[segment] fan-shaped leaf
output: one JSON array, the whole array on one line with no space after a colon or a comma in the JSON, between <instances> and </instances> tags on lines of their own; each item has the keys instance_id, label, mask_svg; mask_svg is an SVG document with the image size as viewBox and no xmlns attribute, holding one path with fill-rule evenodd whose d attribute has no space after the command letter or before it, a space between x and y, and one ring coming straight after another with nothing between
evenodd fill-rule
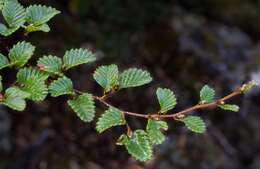
<instances>
[{"instance_id":1,"label":"fan-shaped leaf","mask_svg":"<svg viewBox=\"0 0 260 169\"><path fill-rule=\"evenodd\" d=\"M59 96L68 94L69 95L73 95L74 93L73 87L73 83L72 83L71 79L70 79L65 76L64 76L62 77L61 77L54 81L50 84L49 89L50 92L52 97L57 97Z\"/></svg>"},{"instance_id":2,"label":"fan-shaped leaf","mask_svg":"<svg viewBox=\"0 0 260 169\"><path fill-rule=\"evenodd\" d=\"M152 77L151 77L149 72L139 69L135 68L131 68L126 70L121 74L120 75L119 82L120 88L124 88L135 87L139 86L144 85L151 82L152 81Z\"/></svg>"},{"instance_id":3,"label":"fan-shaped leaf","mask_svg":"<svg viewBox=\"0 0 260 169\"><path fill-rule=\"evenodd\" d=\"M66 70L81 64L92 62L96 60L96 59L93 53L90 51L86 49L71 49L65 53L64 58L63 56L64 67Z\"/></svg>"},{"instance_id":4,"label":"fan-shaped leaf","mask_svg":"<svg viewBox=\"0 0 260 169\"><path fill-rule=\"evenodd\" d=\"M12 109L19 111L23 111L25 109L26 105L25 98L27 98L31 95L29 93L25 92L20 89L16 87L10 87L12 88L8 88L5 93L3 104L7 106Z\"/></svg>"},{"instance_id":5,"label":"fan-shaped leaf","mask_svg":"<svg viewBox=\"0 0 260 169\"><path fill-rule=\"evenodd\" d=\"M17 81L20 85L22 90L26 91L27 92L31 94L30 99L36 101L40 101L44 100L48 93L48 89L46 83L45 85L45 81L48 77L48 74L47 74L36 69L30 68L22 68L24 69L20 69L17 74Z\"/></svg>"},{"instance_id":6,"label":"fan-shaped leaf","mask_svg":"<svg viewBox=\"0 0 260 169\"><path fill-rule=\"evenodd\" d=\"M60 58L56 56L48 55L50 56L44 56L38 60L37 65L41 70L51 73L59 75L62 75L62 62L61 58Z\"/></svg>"},{"instance_id":7,"label":"fan-shaped leaf","mask_svg":"<svg viewBox=\"0 0 260 169\"><path fill-rule=\"evenodd\" d=\"M148 135L150 139L150 142L153 144L161 144L165 141L165 137L163 133L162 134L161 129L166 130L168 129L168 126L166 122L164 121L159 121L151 119L149 119L147 124L146 129Z\"/></svg>"},{"instance_id":8,"label":"fan-shaped leaf","mask_svg":"<svg viewBox=\"0 0 260 169\"><path fill-rule=\"evenodd\" d=\"M89 122L92 121L95 115L95 107L92 95L90 94L85 93L85 94L80 95L76 97L76 98L72 100L68 100L68 104L74 111L81 120L85 122Z\"/></svg>"},{"instance_id":9,"label":"fan-shaped leaf","mask_svg":"<svg viewBox=\"0 0 260 169\"><path fill-rule=\"evenodd\" d=\"M101 66L96 69L93 76L97 83L105 89L105 92L107 92L117 87L118 87L119 83L118 78L119 80L119 76L118 67L116 65L112 64L112 65L105 66Z\"/></svg>"},{"instance_id":10,"label":"fan-shaped leaf","mask_svg":"<svg viewBox=\"0 0 260 169\"><path fill-rule=\"evenodd\" d=\"M180 119L179 120L183 122L188 129L196 133L204 133L206 130L206 126L204 122L200 117L196 116L187 116L187 117Z\"/></svg>"},{"instance_id":11,"label":"fan-shaped leaf","mask_svg":"<svg viewBox=\"0 0 260 169\"><path fill-rule=\"evenodd\" d=\"M114 126L123 125L125 124L125 120L123 115L121 111L115 108L111 107L107 110L106 110L98 120L96 126L97 131L100 133L101 133L107 129L108 129Z\"/></svg>"},{"instance_id":12,"label":"fan-shaped leaf","mask_svg":"<svg viewBox=\"0 0 260 169\"><path fill-rule=\"evenodd\" d=\"M211 88L207 85L206 85L201 89L200 94L200 100L203 102L210 102L214 99L215 95L215 90Z\"/></svg>"},{"instance_id":13,"label":"fan-shaped leaf","mask_svg":"<svg viewBox=\"0 0 260 169\"><path fill-rule=\"evenodd\" d=\"M0 69L2 69L8 66L9 66L9 62L7 58L8 57L6 57L0 53Z\"/></svg>"},{"instance_id":14,"label":"fan-shaped leaf","mask_svg":"<svg viewBox=\"0 0 260 169\"><path fill-rule=\"evenodd\" d=\"M5 1L2 11L3 16L9 27L10 28L17 28L17 29L24 24L25 20L25 10L21 4L17 1L11 0L7 0L9 1Z\"/></svg>"},{"instance_id":15,"label":"fan-shaped leaf","mask_svg":"<svg viewBox=\"0 0 260 169\"><path fill-rule=\"evenodd\" d=\"M11 64L17 67L21 67L25 65L34 53L35 47L29 43L24 41L20 42L17 43L17 44L13 46L9 53L9 57Z\"/></svg>"},{"instance_id":16,"label":"fan-shaped leaf","mask_svg":"<svg viewBox=\"0 0 260 169\"><path fill-rule=\"evenodd\" d=\"M56 15L60 13L61 12L55 9L56 8L49 7L42 5L30 5L26 10L26 22L28 22L28 24L31 24L35 26L39 26L46 23L47 22Z\"/></svg>"},{"instance_id":17,"label":"fan-shaped leaf","mask_svg":"<svg viewBox=\"0 0 260 169\"><path fill-rule=\"evenodd\" d=\"M158 88L156 92L157 98L159 102L160 106L160 113L164 113L174 108L177 103L176 100L174 93L169 89L166 89Z\"/></svg>"},{"instance_id":18,"label":"fan-shaped leaf","mask_svg":"<svg viewBox=\"0 0 260 169\"><path fill-rule=\"evenodd\" d=\"M119 139L118 145L125 145L126 148L129 153L130 154L136 159L140 161L146 161L152 158L152 149L149 138L146 132L142 130L136 130L131 137L125 136L127 135L122 135Z\"/></svg>"},{"instance_id":19,"label":"fan-shaped leaf","mask_svg":"<svg viewBox=\"0 0 260 169\"><path fill-rule=\"evenodd\" d=\"M217 106L224 110L227 110L237 112L239 111L239 106L231 104L222 104Z\"/></svg>"}]
</instances>

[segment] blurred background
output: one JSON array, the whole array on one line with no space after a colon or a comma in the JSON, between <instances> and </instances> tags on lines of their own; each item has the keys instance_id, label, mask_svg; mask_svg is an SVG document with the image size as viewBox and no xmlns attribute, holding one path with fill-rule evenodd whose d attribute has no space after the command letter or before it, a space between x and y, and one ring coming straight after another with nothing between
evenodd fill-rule
<instances>
[{"instance_id":1,"label":"blurred background","mask_svg":"<svg viewBox=\"0 0 260 169\"><path fill-rule=\"evenodd\" d=\"M51 21L51 33L38 32L25 36L19 31L7 39L0 36L0 49L3 54L17 41L26 40L37 46L35 56L30 63L35 64L37 59L44 54L52 54L62 57L66 50L73 48L84 47L96 52L98 60L95 64L87 65L72 70L67 74L75 81L75 88L85 91L89 91L101 95L102 91L92 78L92 74L96 67L102 64L117 63L122 70L131 67L137 67L146 69L152 73L154 80L151 84L143 87L120 91L117 95L110 98L109 102L123 109L136 112L150 112L158 109L155 93L157 86L169 88L175 91L178 101L177 111L185 108L198 102L198 92L204 84L208 84L216 89L218 97L227 94L246 81L254 79L260 83L260 0L255 0L22 0L23 5L38 3L52 6L63 12ZM241 109L238 113L212 109L202 110L194 113L202 116L208 124L207 133L200 135L194 134L186 130L181 124L169 120L170 129L166 132L167 138L165 143L155 148L154 159L146 163L139 163L132 159L125 149L115 145L116 140L125 129L118 127L99 135L95 130L95 122L88 124L81 122L66 105L66 98L49 98L45 101L38 104L30 102L25 112L16 112L0 106L0 169L191 169L260 169L260 91L258 87L243 96L233 99L232 102L241 105ZM4 70L1 74L8 78L4 80L7 85L12 83L15 78L15 72ZM129 118L132 128L141 128L145 126L145 121L134 118ZM106 108L100 105L97 110L100 114Z\"/></svg>"}]
</instances>

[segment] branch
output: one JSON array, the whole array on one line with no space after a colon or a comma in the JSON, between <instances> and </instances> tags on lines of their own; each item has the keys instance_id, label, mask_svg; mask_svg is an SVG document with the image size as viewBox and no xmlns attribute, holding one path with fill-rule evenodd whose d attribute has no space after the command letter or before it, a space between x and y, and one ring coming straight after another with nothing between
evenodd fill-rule
<instances>
[{"instance_id":1,"label":"branch","mask_svg":"<svg viewBox=\"0 0 260 169\"><path fill-rule=\"evenodd\" d=\"M158 114L160 113L152 114L143 114L132 112L121 110L125 115L133 116L143 118L151 118L155 119L168 118L177 118L188 113L198 109L204 109L217 106L226 103L224 102L234 97L244 93L244 91L242 87L239 88L228 95L222 98L216 100L209 103L198 103L198 104L175 113L169 114ZM93 96L94 99L100 102L108 107L115 107L106 101L102 98L104 97ZM79 92L78 90L77 92Z\"/></svg>"}]
</instances>

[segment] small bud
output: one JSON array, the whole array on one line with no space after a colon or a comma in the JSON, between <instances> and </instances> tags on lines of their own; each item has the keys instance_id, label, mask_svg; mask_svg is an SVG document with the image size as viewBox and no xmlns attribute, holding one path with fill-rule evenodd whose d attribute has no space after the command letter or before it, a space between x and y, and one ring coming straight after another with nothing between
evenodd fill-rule
<instances>
[{"instance_id":1,"label":"small bud","mask_svg":"<svg viewBox=\"0 0 260 169\"><path fill-rule=\"evenodd\" d=\"M3 94L0 94L0 101L3 101L4 99L4 98Z\"/></svg>"},{"instance_id":2,"label":"small bud","mask_svg":"<svg viewBox=\"0 0 260 169\"><path fill-rule=\"evenodd\" d=\"M181 114L176 117L180 119L181 119L185 117L185 115L183 114Z\"/></svg>"},{"instance_id":3,"label":"small bud","mask_svg":"<svg viewBox=\"0 0 260 169\"><path fill-rule=\"evenodd\" d=\"M248 91L253 87L258 84L253 80L245 84L243 84L243 85L240 89L241 92L244 93Z\"/></svg>"},{"instance_id":4,"label":"small bud","mask_svg":"<svg viewBox=\"0 0 260 169\"><path fill-rule=\"evenodd\" d=\"M38 68L43 71L46 69L45 65L41 64L40 65L39 63Z\"/></svg>"}]
</instances>

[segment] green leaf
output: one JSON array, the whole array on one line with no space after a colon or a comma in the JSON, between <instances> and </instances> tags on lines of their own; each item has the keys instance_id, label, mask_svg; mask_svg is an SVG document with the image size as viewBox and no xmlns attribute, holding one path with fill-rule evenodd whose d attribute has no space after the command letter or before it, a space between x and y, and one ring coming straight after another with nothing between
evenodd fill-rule
<instances>
[{"instance_id":1,"label":"green leaf","mask_svg":"<svg viewBox=\"0 0 260 169\"><path fill-rule=\"evenodd\" d=\"M50 31L50 28L48 24L43 24L38 26L32 25L25 26L25 28L26 32L30 33L31 32L39 31L48 32Z\"/></svg>"},{"instance_id":2,"label":"green leaf","mask_svg":"<svg viewBox=\"0 0 260 169\"><path fill-rule=\"evenodd\" d=\"M64 56L63 59L64 64L64 68L67 70L73 67L77 66L81 64L92 62L96 60L96 59L93 53L90 51L86 49L72 49L68 51L67 51Z\"/></svg>"},{"instance_id":3,"label":"green leaf","mask_svg":"<svg viewBox=\"0 0 260 169\"><path fill-rule=\"evenodd\" d=\"M0 34L4 36L8 36L15 32L18 28L18 27L13 28L9 28L3 24L0 23Z\"/></svg>"},{"instance_id":4,"label":"green leaf","mask_svg":"<svg viewBox=\"0 0 260 169\"><path fill-rule=\"evenodd\" d=\"M31 94L30 99L34 101L40 101L44 100L48 93L48 89L46 83L45 85L45 81L48 77L48 74L45 73L38 70L39 69L27 68L22 68L24 69L20 69L17 74L17 81L20 85L22 90L23 90Z\"/></svg>"},{"instance_id":5,"label":"green leaf","mask_svg":"<svg viewBox=\"0 0 260 169\"><path fill-rule=\"evenodd\" d=\"M26 101L24 100L30 96L30 94L26 92L25 92L20 89L16 87L10 87L12 88L8 88L5 93L3 104L7 106L12 109L19 111L23 111L24 110L26 106Z\"/></svg>"},{"instance_id":6,"label":"green leaf","mask_svg":"<svg viewBox=\"0 0 260 169\"><path fill-rule=\"evenodd\" d=\"M118 87L119 83L119 76L118 67L116 65L112 64L112 65L105 66L101 66L97 68L93 75L93 76L97 83L105 89L105 92L108 92Z\"/></svg>"},{"instance_id":7,"label":"green leaf","mask_svg":"<svg viewBox=\"0 0 260 169\"><path fill-rule=\"evenodd\" d=\"M158 88L156 92L157 98L159 102L160 106L160 113L164 113L174 108L177 103L174 93L169 89L166 89Z\"/></svg>"},{"instance_id":8,"label":"green leaf","mask_svg":"<svg viewBox=\"0 0 260 169\"><path fill-rule=\"evenodd\" d=\"M6 57L0 53L0 69L2 69L8 66L9 66L9 62L7 58L8 57Z\"/></svg>"},{"instance_id":9,"label":"green leaf","mask_svg":"<svg viewBox=\"0 0 260 169\"><path fill-rule=\"evenodd\" d=\"M76 97L76 98L72 100L68 100L68 104L74 111L81 120L85 122L89 122L93 120L95 115L95 107L92 95L90 94L85 93L85 94L80 95Z\"/></svg>"},{"instance_id":10,"label":"green leaf","mask_svg":"<svg viewBox=\"0 0 260 169\"><path fill-rule=\"evenodd\" d=\"M24 24L25 20L25 10L21 4L17 1L9 0L10 1L5 1L2 11L3 16L5 20L10 28L17 28L17 29Z\"/></svg>"},{"instance_id":11,"label":"green leaf","mask_svg":"<svg viewBox=\"0 0 260 169\"><path fill-rule=\"evenodd\" d=\"M58 75L62 75L62 62L61 58L60 58L56 56L48 55L50 56L44 56L37 61L37 65L40 69L41 70L51 73Z\"/></svg>"},{"instance_id":12,"label":"green leaf","mask_svg":"<svg viewBox=\"0 0 260 169\"><path fill-rule=\"evenodd\" d=\"M45 24L47 22L56 15L60 13L61 12L55 9L56 8L49 7L42 5L30 5L26 10L26 22L35 26L39 26Z\"/></svg>"},{"instance_id":13,"label":"green leaf","mask_svg":"<svg viewBox=\"0 0 260 169\"><path fill-rule=\"evenodd\" d=\"M70 79L65 76L59 78L58 79L53 81L50 85L49 88L49 92L50 92L52 97L57 97L63 95L73 95L74 93L73 84L71 80L72 79Z\"/></svg>"},{"instance_id":14,"label":"green leaf","mask_svg":"<svg viewBox=\"0 0 260 169\"><path fill-rule=\"evenodd\" d=\"M130 154L137 160L142 161L146 161L151 159L152 157L152 149L149 138L146 132L142 130L136 130L131 137L125 136L127 135L123 135L118 139L120 140L120 144L125 145L126 148L129 153Z\"/></svg>"},{"instance_id":15,"label":"green leaf","mask_svg":"<svg viewBox=\"0 0 260 169\"><path fill-rule=\"evenodd\" d=\"M114 126L123 125L125 124L125 121L124 116L121 111L115 108L111 107L107 110L106 110L98 120L96 126L97 131L100 133L101 133L106 130Z\"/></svg>"},{"instance_id":16,"label":"green leaf","mask_svg":"<svg viewBox=\"0 0 260 169\"><path fill-rule=\"evenodd\" d=\"M152 77L151 77L149 72L139 69L135 68L131 68L126 70L121 74L120 75L119 80L120 88L124 88L135 87L147 84L151 82L152 81Z\"/></svg>"},{"instance_id":17,"label":"green leaf","mask_svg":"<svg viewBox=\"0 0 260 169\"><path fill-rule=\"evenodd\" d=\"M204 133L206 131L206 127L205 123L200 117L196 116L188 116L181 119L178 119L178 120L183 122L188 129L196 133Z\"/></svg>"},{"instance_id":18,"label":"green leaf","mask_svg":"<svg viewBox=\"0 0 260 169\"><path fill-rule=\"evenodd\" d=\"M24 41L20 42L17 43L17 44L13 46L9 53L9 57L10 61L11 64L17 67L22 67L26 64L33 54L35 49L35 47L29 43Z\"/></svg>"},{"instance_id":19,"label":"green leaf","mask_svg":"<svg viewBox=\"0 0 260 169\"><path fill-rule=\"evenodd\" d=\"M151 143L154 144L161 144L165 141L165 137L164 135L161 131L161 129L163 130L167 130L168 128L168 126L166 122L165 121L161 121L150 119L149 119L147 124L146 129L148 135Z\"/></svg>"},{"instance_id":20,"label":"green leaf","mask_svg":"<svg viewBox=\"0 0 260 169\"><path fill-rule=\"evenodd\" d=\"M238 112L240 108L239 107L239 106L231 104L222 104L217 106L224 110L235 111L233 112Z\"/></svg>"},{"instance_id":21,"label":"green leaf","mask_svg":"<svg viewBox=\"0 0 260 169\"><path fill-rule=\"evenodd\" d=\"M206 85L201 89L200 94L200 100L203 102L209 102L213 101L213 100L215 96L215 90L211 88L207 85Z\"/></svg>"}]
</instances>

